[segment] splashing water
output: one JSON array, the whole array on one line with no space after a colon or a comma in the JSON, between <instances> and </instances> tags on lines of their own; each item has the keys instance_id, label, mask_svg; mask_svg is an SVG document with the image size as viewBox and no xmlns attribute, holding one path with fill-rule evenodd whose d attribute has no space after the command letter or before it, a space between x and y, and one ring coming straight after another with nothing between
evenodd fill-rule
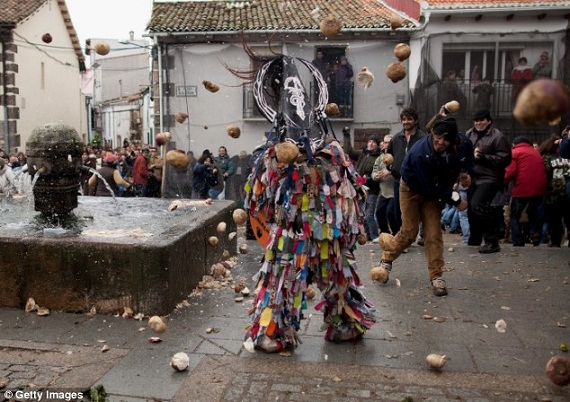
<instances>
[{"instance_id":1,"label":"splashing water","mask_svg":"<svg viewBox=\"0 0 570 402\"><path fill-rule=\"evenodd\" d=\"M89 167L88 170L91 173L96 175L104 184L106 188L110 193L115 203L115 205L118 205L117 202L116 196L114 192L109 184L98 171L94 169Z\"/></svg>"}]
</instances>

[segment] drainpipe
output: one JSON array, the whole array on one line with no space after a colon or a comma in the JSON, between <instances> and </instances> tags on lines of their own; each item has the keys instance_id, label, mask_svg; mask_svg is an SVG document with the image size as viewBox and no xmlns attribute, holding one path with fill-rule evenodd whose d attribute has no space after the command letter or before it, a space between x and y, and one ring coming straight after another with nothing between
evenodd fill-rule
<instances>
[{"instance_id":1,"label":"drainpipe","mask_svg":"<svg viewBox=\"0 0 570 402\"><path fill-rule=\"evenodd\" d=\"M157 47L158 67L158 79L159 101L159 132L163 132L163 86L162 81L163 77L162 64L162 48L160 44L157 39L157 35L155 35L154 40Z\"/></svg>"},{"instance_id":2,"label":"drainpipe","mask_svg":"<svg viewBox=\"0 0 570 402\"><path fill-rule=\"evenodd\" d=\"M3 95L2 93L4 108L4 123L3 121L4 129L4 147L9 155L10 150L9 135L8 109L7 100L7 75L6 68L7 70L6 55L6 43L4 35L6 31L2 30L0 33L0 38L2 46L2 63L3 85Z\"/></svg>"}]
</instances>

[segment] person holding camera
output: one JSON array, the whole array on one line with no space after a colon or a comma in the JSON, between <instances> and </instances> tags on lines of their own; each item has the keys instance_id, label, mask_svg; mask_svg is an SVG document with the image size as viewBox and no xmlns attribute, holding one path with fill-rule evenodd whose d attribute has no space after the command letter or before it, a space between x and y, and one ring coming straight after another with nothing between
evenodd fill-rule
<instances>
[{"instance_id":1,"label":"person holding camera","mask_svg":"<svg viewBox=\"0 0 570 402\"><path fill-rule=\"evenodd\" d=\"M216 199L219 194L223 191L224 186L223 175L218 167L217 167L211 154L206 150L202 155L194 168L193 175L193 194L192 198L197 199L205 199L209 198Z\"/></svg>"}]
</instances>

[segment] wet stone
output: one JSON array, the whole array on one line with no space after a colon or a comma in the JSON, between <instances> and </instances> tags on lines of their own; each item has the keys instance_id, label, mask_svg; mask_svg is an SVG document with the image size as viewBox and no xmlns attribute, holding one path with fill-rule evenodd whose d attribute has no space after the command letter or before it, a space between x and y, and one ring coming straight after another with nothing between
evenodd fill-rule
<instances>
[{"instance_id":1,"label":"wet stone","mask_svg":"<svg viewBox=\"0 0 570 402\"><path fill-rule=\"evenodd\" d=\"M236 230L231 216L236 204L232 201L215 201L210 206L199 200L178 200L191 203L196 202L196 210L184 207L169 212L168 207L173 200L142 198L81 197L77 208L60 227L62 234L45 235L45 224L30 212L28 203L21 200L10 200L2 214L0 246L0 256L14 263L0 270L0 281L6 290L0 293L0 307L23 308L28 298L32 296L37 303L53 311L88 312L95 305L98 314L114 314L127 305L134 311L155 315L168 315L196 286L211 265L221 261L224 249L237 251L236 239L230 240L224 235L220 240L219 247L214 248L206 244L205 238L215 233L219 221L227 221L228 230Z\"/></svg>"}]
</instances>

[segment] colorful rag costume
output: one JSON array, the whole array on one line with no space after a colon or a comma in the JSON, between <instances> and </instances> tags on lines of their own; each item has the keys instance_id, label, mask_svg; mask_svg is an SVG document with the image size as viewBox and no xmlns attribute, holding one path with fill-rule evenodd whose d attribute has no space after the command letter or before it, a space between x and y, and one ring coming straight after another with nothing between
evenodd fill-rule
<instances>
[{"instance_id":1,"label":"colorful rag costume","mask_svg":"<svg viewBox=\"0 0 570 402\"><path fill-rule=\"evenodd\" d=\"M283 56L265 63L258 73L254 85L254 93L261 112L274 124L262 153L258 157L245 186L246 196L245 202L256 236L266 250L261 268L255 278L258 282L254 304L250 312L253 316L253 322L246 334L256 348L269 352L277 352L298 345L297 334L306 304L306 290L310 284L316 283L323 297L314 307L323 313L326 340L339 341L358 339L374 324L373 307L359 289L360 281L356 273L356 264L353 252L359 236L363 236L363 216L357 201L365 195L360 178L339 143L333 139L324 140L328 130L324 110L328 97L324 80L314 66L304 60ZM318 105L312 110L297 71L295 62L300 62L310 70L320 89ZM285 142L296 145L300 152L295 160L287 163L277 157L279 147Z\"/></svg>"}]
</instances>

